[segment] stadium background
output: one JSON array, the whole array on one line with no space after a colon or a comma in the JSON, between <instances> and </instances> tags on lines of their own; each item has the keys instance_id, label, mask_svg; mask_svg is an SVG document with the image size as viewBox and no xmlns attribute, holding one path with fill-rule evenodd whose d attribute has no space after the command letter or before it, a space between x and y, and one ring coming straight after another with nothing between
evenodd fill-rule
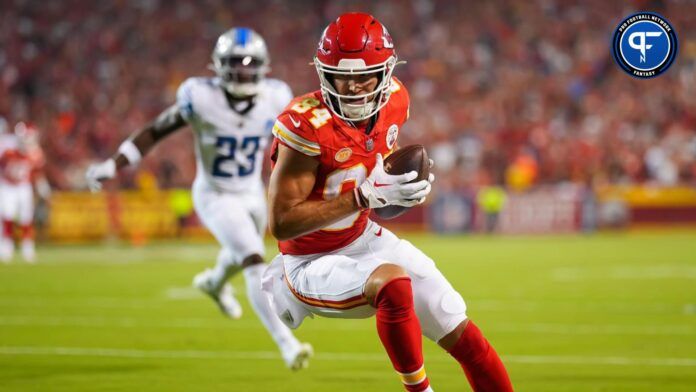
<instances>
[{"instance_id":1,"label":"stadium background","mask_svg":"<svg viewBox=\"0 0 696 392\"><path fill-rule=\"evenodd\" d=\"M11 369L51 370L52 351L26 360L15 346L32 345L51 323L41 312L64 317L93 293L123 301L105 306L111 313L96 324L146 311L139 306L163 306L160 322L175 314L207 317L202 330L249 332L216 319L201 298L163 305L138 295L188 281L192 262L212 260L214 247L192 211L188 189L195 172L190 131L177 133L152 152L136 170L128 170L96 196L85 191L84 171L89 163L109 157L123 139L174 101L175 88L188 76L212 74L206 70L215 38L231 26L249 26L262 33L270 48L273 76L287 81L296 94L317 89L317 76L310 62L323 26L344 10L371 11L390 29L400 58L408 62L394 72L411 90L411 118L400 134L400 144L424 143L436 163L437 186L429 203L388 225L420 232L409 237L432 253L454 282L460 282L491 325L506 322L506 316L543 320L558 312L570 331L576 323L602 341L580 349L574 339L582 334L530 328L512 336L500 326L492 332L519 360L512 362L512 375L532 390L608 390L685 390L694 385L694 291L696 200L696 1L377 1L103 1L6 1L0 3L0 112L9 122L30 121L38 127L47 157L46 173L55 192L50 204L38 209L40 264L33 270L13 264L2 271L0 328L5 328L1 362L20 364L6 368L6 386L24 389L32 372ZM668 73L649 81L626 76L614 63L608 46L612 32L622 17L639 10L657 11L674 25L681 45L678 58ZM214 342L180 342L169 326L160 344L135 346L161 350L159 360L173 347L194 351ZM552 353L559 348L563 356L546 369L524 365L523 355L532 352ZM109 338L98 334L88 343L63 330L55 344L102 347ZM374 371L354 382L394 388L383 365L383 378ZM274 390L284 379L267 378L262 389L250 374L242 383L252 390ZM608 359L603 370L572 359L577 352ZM462 233L495 231L503 236L436 236L429 232ZM65 328L80 328L80 317L95 316L100 310L91 308L74 316ZM501 262L464 266L452 254ZM109 385L142 387L136 376L130 385L107 376L94 376ZM68 385L90 385L89 365L83 378L58 378ZM132 280L133 274L151 273L158 268L172 269L161 276ZM300 378L317 391L326 387L311 373ZM449 366L450 379L440 376L441 385L463 385ZM642 325L644 312L661 320L652 329ZM69 282L83 274L93 282L76 288ZM637 353L645 358L622 367L616 363ZM107 272L130 283L119 287L100 272ZM497 296L491 287L504 288L498 303L479 299ZM119 375L119 356L104 355ZM320 370L337 373L328 355ZM561 233L599 231L591 236L557 236ZM536 279L548 273L559 279L546 285ZM227 354L205 360L221 360L238 346L230 338ZM672 365L650 363L654 356L667 358ZM581 279L584 283L564 292L562 286ZM173 390L175 385L159 379L161 389ZM343 373L343 382L330 388L338 390L352 378ZM604 304L596 308L582 300L586 297ZM539 284L532 295L519 287ZM517 279L495 276L514 270ZM603 331L595 318L611 321ZM64 242L87 242L91 245L63 246ZM156 335L148 325L142 339ZM320 340L326 331L309 329ZM669 325L664 334L657 327L664 322ZM26 285L33 273L39 283ZM634 231L651 226L659 231ZM572 316L565 307L578 307Z\"/></svg>"}]
</instances>

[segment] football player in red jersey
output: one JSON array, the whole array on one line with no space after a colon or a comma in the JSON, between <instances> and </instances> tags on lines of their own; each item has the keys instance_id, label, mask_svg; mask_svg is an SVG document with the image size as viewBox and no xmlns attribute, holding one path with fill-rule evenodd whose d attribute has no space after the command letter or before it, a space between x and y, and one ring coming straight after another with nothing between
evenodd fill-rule
<instances>
[{"instance_id":1,"label":"football player in red jersey","mask_svg":"<svg viewBox=\"0 0 696 392\"><path fill-rule=\"evenodd\" d=\"M411 183L418 174L388 175L383 168L383 157L395 150L399 130L408 118L409 98L406 88L392 74L397 61L392 40L385 27L370 14L350 13L341 16L324 30L314 61L321 83L321 90L294 99L276 121L271 156L274 164L269 187L270 230L279 241L280 253L266 272L263 284L282 320L295 329L308 314L345 318L376 316L378 334L406 389L410 391L431 391L423 362L421 334L438 343L458 361L475 391L512 391L512 386L501 360L473 322L467 319L465 302L437 268L432 260L414 246L368 219L370 209L392 205L411 206L422 203L430 191L432 179Z\"/></svg>"},{"instance_id":2,"label":"football player in red jersey","mask_svg":"<svg viewBox=\"0 0 696 392\"><path fill-rule=\"evenodd\" d=\"M21 251L23 259L28 262L35 262L35 251L33 226L34 204L33 186L35 186L39 197L43 200L47 200L50 196L50 187L42 173L44 162L44 156L38 141L38 133L35 128L21 122L16 125L13 140L9 142L0 155L0 187L2 191L0 195L0 200L2 207L2 228L3 234L0 241L0 260L7 262L12 258L14 251L14 242L12 236L14 224L18 224L22 234Z\"/></svg>"}]
</instances>

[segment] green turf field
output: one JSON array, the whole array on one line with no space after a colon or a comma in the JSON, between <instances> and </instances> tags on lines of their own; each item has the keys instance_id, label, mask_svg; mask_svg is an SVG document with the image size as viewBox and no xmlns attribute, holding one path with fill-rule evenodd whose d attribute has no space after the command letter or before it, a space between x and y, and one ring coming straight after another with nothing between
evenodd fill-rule
<instances>
[{"instance_id":1,"label":"green turf field","mask_svg":"<svg viewBox=\"0 0 696 392\"><path fill-rule=\"evenodd\" d=\"M0 265L0 390L65 391L93 390L228 391L401 391L401 387L377 339L373 320L306 320L296 335L313 344L317 353L309 368L294 374L285 369L271 341L246 303L241 275L233 280L245 308L245 316L239 321L225 320L209 300L189 287L192 276L213 262L217 249L213 244L167 244L134 249L122 246L56 246L39 248L39 265ZM419 235L405 236L435 259L440 268L467 300L470 317L475 320L503 357L518 391L696 391L696 231L660 232L543 237L443 237ZM436 391L468 391L465 379L455 362L431 342L425 342L426 368Z\"/></svg>"}]
</instances>

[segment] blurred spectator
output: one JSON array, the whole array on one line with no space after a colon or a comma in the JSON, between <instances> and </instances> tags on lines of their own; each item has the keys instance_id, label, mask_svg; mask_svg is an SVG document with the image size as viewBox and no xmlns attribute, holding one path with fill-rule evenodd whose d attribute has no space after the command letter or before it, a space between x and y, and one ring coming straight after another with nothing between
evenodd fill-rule
<instances>
[{"instance_id":1,"label":"blurred spectator","mask_svg":"<svg viewBox=\"0 0 696 392\"><path fill-rule=\"evenodd\" d=\"M495 231L500 213L503 209L505 203L506 195L505 190L498 186L487 186L480 189L477 195L477 204L480 210L484 212L485 216L484 228L486 232L491 233Z\"/></svg>"},{"instance_id":2,"label":"blurred spectator","mask_svg":"<svg viewBox=\"0 0 696 392\"><path fill-rule=\"evenodd\" d=\"M429 0L341 1L301 0L296 1L242 0L235 1L133 0L94 2L71 0L57 2L10 0L0 3L0 113L11 121L30 120L39 125L48 160L47 173L51 183L60 189L83 189L83 170L90 161L104 158L125 136L173 102L177 85L188 75L204 75L216 35L235 25L246 25L259 31L268 42L272 56L273 76L286 80L298 94L319 88L311 61L322 27L345 10L373 12L391 31L400 58L409 61L394 72L411 89L411 119L401 134L400 144L426 142L437 162L442 187L458 188L503 183L506 177L527 186L543 183L572 181L586 184L652 182L660 184L696 183L696 1L652 1L558 0L465 2ZM611 58L609 42L619 20L638 9L661 12L675 26L680 42L679 58L667 73L653 80L637 80L620 71ZM149 154L143 168L155 174L163 186L186 186L192 181L194 170L190 134L173 135L164 152ZM125 176L123 185L134 185L133 177Z\"/></svg>"}]
</instances>

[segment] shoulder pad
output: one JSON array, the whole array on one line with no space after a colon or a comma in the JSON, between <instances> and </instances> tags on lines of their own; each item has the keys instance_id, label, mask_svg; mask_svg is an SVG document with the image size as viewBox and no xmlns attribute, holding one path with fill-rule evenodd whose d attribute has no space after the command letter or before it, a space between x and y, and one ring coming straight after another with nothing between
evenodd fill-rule
<instances>
[{"instance_id":1,"label":"shoulder pad","mask_svg":"<svg viewBox=\"0 0 696 392\"><path fill-rule=\"evenodd\" d=\"M194 116L197 109L195 104L196 96L200 93L201 89L207 89L214 88L215 86L214 78L206 77L189 77L179 87L177 91L177 104L181 113L183 118L188 121Z\"/></svg>"},{"instance_id":2,"label":"shoulder pad","mask_svg":"<svg viewBox=\"0 0 696 392\"><path fill-rule=\"evenodd\" d=\"M389 104L390 105L397 110L405 110L405 115L404 122L408 119L410 103L410 97L408 92L402 82L395 77L392 77L392 85L390 89L390 93Z\"/></svg>"},{"instance_id":3,"label":"shoulder pad","mask_svg":"<svg viewBox=\"0 0 696 392\"><path fill-rule=\"evenodd\" d=\"M316 132L316 130L306 117L291 110L287 109L277 118L272 131L274 136L281 142L287 146L307 155L312 156L316 156L320 155L320 146ZM293 105L294 100L289 106Z\"/></svg>"},{"instance_id":4,"label":"shoulder pad","mask_svg":"<svg viewBox=\"0 0 696 392\"><path fill-rule=\"evenodd\" d=\"M316 91L293 99L285 110L286 112L302 118L315 129L318 129L332 122L333 118L331 112L321 99L317 96Z\"/></svg>"},{"instance_id":5,"label":"shoulder pad","mask_svg":"<svg viewBox=\"0 0 696 392\"><path fill-rule=\"evenodd\" d=\"M271 97L271 99L274 103L276 110L282 111L294 97L291 89L288 84L281 80L272 78L268 78L264 80L264 87L265 89Z\"/></svg>"}]
</instances>

